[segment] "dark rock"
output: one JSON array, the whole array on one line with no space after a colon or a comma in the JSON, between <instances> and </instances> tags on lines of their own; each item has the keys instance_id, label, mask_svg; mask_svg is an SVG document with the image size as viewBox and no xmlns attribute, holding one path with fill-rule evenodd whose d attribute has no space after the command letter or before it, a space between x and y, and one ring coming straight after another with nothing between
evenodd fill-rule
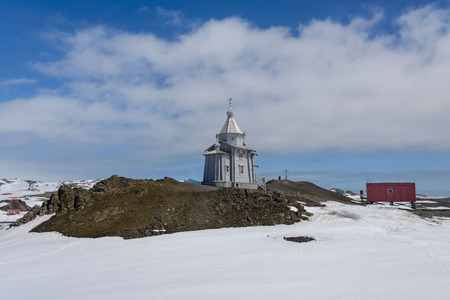
<instances>
[{"instance_id":1,"label":"dark rock","mask_svg":"<svg viewBox=\"0 0 450 300\"><path fill-rule=\"evenodd\" d=\"M19 225L27 223L35 219L39 213L40 209L41 208L37 205L35 205L31 210L16 222Z\"/></svg>"},{"instance_id":2,"label":"dark rock","mask_svg":"<svg viewBox=\"0 0 450 300\"><path fill-rule=\"evenodd\" d=\"M25 201L18 199L13 199L11 200L4 200L0 202L0 203L4 203L7 205L2 206L0 209L1 210L6 211L12 209L18 209L22 211L27 211L31 210L31 207L27 205Z\"/></svg>"},{"instance_id":3,"label":"dark rock","mask_svg":"<svg viewBox=\"0 0 450 300\"><path fill-rule=\"evenodd\" d=\"M289 241L300 243L311 242L309 241L314 241L316 240L312 237L304 236L298 236L296 237L284 237L284 240Z\"/></svg>"}]
</instances>

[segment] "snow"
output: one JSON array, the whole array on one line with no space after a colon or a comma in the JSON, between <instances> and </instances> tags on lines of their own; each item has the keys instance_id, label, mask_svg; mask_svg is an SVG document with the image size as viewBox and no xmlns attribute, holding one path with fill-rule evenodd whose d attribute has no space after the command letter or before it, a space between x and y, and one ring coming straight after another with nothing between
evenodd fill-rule
<instances>
[{"instance_id":1,"label":"snow","mask_svg":"<svg viewBox=\"0 0 450 300\"><path fill-rule=\"evenodd\" d=\"M13 195L19 194L18 196L22 197L26 195L31 195L41 193L50 192L58 189L62 182L36 182L32 185L33 189L29 190L30 183L25 180L19 179L2 179L0 182L5 184L0 185L0 194L5 195L10 193Z\"/></svg>"},{"instance_id":2,"label":"snow","mask_svg":"<svg viewBox=\"0 0 450 300\"><path fill-rule=\"evenodd\" d=\"M343 196L347 197L355 201L360 202L361 202L361 196L359 195L353 195L346 193L344 193Z\"/></svg>"},{"instance_id":3,"label":"snow","mask_svg":"<svg viewBox=\"0 0 450 300\"><path fill-rule=\"evenodd\" d=\"M197 184L201 184L201 182L191 178L186 178L188 179L180 180L178 181L181 182L188 183Z\"/></svg>"},{"instance_id":4,"label":"snow","mask_svg":"<svg viewBox=\"0 0 450 300\"><path fill-rule=\"evenodd\" d=\"M88 189L93 187L93 186L102 179L90 180L59 181L46 182L38 181L32 181L31 187L29 181L30 180L16 179L0 179L0 195L5 196L12 197L14 196L19 197L23 197L27 195L31 195L42 194L48 192L52 192L58 189L62 184L66 184L72 186Z\"/></svg>"},{"instance_id":5,"label":"snow","mask_svg":"<svg viewBox=\"0 0 450 300\"><path fill-rule=\"evenodd\" d=\"M423 204L434 204L438 203L437 201L425 200L416 200L416 203Z\"/></svg>"},{"instance_id":6,"label":"snow","mask_svg":"<svg viewBox=\"0 0 450 300\"><path fill-rule=\"evenodd\" d=\"M291 211L298 212L298 208L297 208L293 206L289 206L289 208Z\"/></svg>"},{"instance_id":7,"label":"snow","mask_svg":"<svg viewBox=\"0 0 450 300\"><path fill-rule=\"evenodd\" d=\"M311 207L306 209L314 214L310 220L290 225L222 229L187 232L130 240L113 237L93 239L65 237L56 233L25 233L32 225L0 231L0 281L5 288L1 291L3 299L234 299L448 299L447 283L450 276L450 219L423 219L407 211L387 206L353 206L329 201L325 207ZM301 236L313 236L317 241L297 243L283 240L283 236Z\"/></svg>"},{"instance_id":8,"label":"snow","mask_svg":"<svg viewBox=\"0 0 450 300\"><path fill-rule=\"evenodd\" d=\"M30 230L42 223L50 219L53 215L52 213L51 215L47 215L40 217L39 216L35 219L23 225L5 230L0 234L0 243L9 240L14 239L28 235Z\"/></svg>"},{"instance_id":9,"label":"snow","mask_svg":"<svg viewBox=\"0 0 450 300\"><path fill-rule=\"evenodd\" d=\"M450 210L450 208L448 207L440 206L436 206L438 207L429 207L426 209L431 210Z\"/></svg>"},{"instance_id":10,"label":"snow","mask_svg":"<svg viewBox=\"0 0 450 300\"><path fill-rule=\"evenodd\" d=\"M19 200L25 201L28 206L32 207L36 205L41 206L43 201L49 200L49 197L44 196L45 193L56 191L63 184L67 184L73 186L87 189L91 188L102 179L90 180L60 181L46 182L30 180L26 180L14 178L15 179L0 179L0 201L5 200L11 200L11 197L19 197ZM18 219L24 216L27 212L22 212L17 215L8 216L6 211L0 211L0 222L14 222ZM6 227L0 224L0 231ZM5 205L8 203L0 203L0 207ZM33 182L31 186L29 182Z\"/></svg>"},{"instance_id":11,"label":"snow","mask_svg":"<svg viewBox=\"0 0 450 300\"><path fill-rule=\"evenodd\" d=\"M417 199L419 200L420 199L429 199L433 200L431 199L439 200L448 199L448 197L444 196L431 196L421 195L417 195Z\"/></svg>"}]
</instances>

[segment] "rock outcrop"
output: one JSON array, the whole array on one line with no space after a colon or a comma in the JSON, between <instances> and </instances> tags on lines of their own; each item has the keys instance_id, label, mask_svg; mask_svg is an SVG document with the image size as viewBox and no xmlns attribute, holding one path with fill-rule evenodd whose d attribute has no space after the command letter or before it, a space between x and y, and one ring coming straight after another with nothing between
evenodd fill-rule
<instances>
[{"instance_id":1,"label":"rock outcrop","mask_svg":"<svg viewBox=\"0 0 450 300\"><path fill-rule=\"evenodd\" d=\"M0 201L0 210L6 211L12 209L18 209L22 211L28 211L32 208L28 206L27 206L26 202L22 200L18 199L14 199L12 200L6 200Z\"/></svg>"},{"instance_id":2,"label":"rock outcrop","mask_svg":"<svg viewBox=\"0 0 450 300\"><path fill-rule=\"evenodd\" d=\"M269 192L258 190L252 190L221 188L179 182L169 178L162 180L138 180L121 177L115 175L107 179L99 182L90 190L74 188L64 185L52 194L51 198L39 208L33 208L28 219L34 216L55 213L51 219L35 228L35 232L52 231L57 231L69 236L84 237L120 236L126 238L134 238L185 231L227 227L237 227L282 224L292 224L308 217L302 205L293 197L287 197L276 191Z\"/></svg>"},{"instance_id":3,"label":"rock outcrop","mask_svg":"<svg viewBox=\"0 0 450 300\"><path fill-rule=\"evenodd\" d=\"M40 207L37 205L35 205L30 211L21 218L17 220L14 226L18 226L29 222L36 218L39 214L40 216Z\"/></svg>"}]
</instances>

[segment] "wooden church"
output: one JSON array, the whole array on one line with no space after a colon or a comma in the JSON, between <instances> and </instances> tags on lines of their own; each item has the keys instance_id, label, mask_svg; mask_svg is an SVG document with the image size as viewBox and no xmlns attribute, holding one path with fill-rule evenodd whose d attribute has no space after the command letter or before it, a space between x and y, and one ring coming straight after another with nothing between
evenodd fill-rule
<instances>
[{"instance_id":1,"label":"wooden church","mask_svg":"<svg viewBox=\"0 0 450 300\"><path fill-rule=\"evenodd\" d=\"M230 106L227 112L227 119L221 130L216 136L216 142L206 150L204 154L205 158L205 165L202 185L210 185L226 187L252 189L256 189L260 186L265 189L265 183L255 175L254 155L257 155L255 150L248 147L245 140L245 133L241 131L234 117L234 112L232 108L232 102L230 98Z\"/></svg>"}]
</instances>

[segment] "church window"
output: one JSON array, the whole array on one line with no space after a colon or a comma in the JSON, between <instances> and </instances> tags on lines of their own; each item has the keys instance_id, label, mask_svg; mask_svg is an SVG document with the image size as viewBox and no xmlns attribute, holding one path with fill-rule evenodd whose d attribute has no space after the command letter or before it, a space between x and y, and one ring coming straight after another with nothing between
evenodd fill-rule
<instances>
[{"instance_id":1,"label":"church window","mask_svg":"<svg viewBox=\"0 0 450 300\"><path fill-rule=\"evenodd\" d=\"M244 174L244 166L239 166L240 173L241 175Z\"/></svg>"},{"instance_id":2,"label":"church window","mask_svg":"<svg viewBox=\"0 0 450 300\"><path fill-rule=\"evenodd\" d=\"M229 173L230 171L230 166L227 165L226 168L226 172Z\"/></svg>"},{"instance_id":3,"label":"church window","mask_svg":"<svg viewBox=\"0 0 450 300\"><path fill-rule=\"evenodd\" d=\"M240 159L244 158L243 157L243 154L242 153L238 154L240 155Z\"/></svg>"}]
</instances>

